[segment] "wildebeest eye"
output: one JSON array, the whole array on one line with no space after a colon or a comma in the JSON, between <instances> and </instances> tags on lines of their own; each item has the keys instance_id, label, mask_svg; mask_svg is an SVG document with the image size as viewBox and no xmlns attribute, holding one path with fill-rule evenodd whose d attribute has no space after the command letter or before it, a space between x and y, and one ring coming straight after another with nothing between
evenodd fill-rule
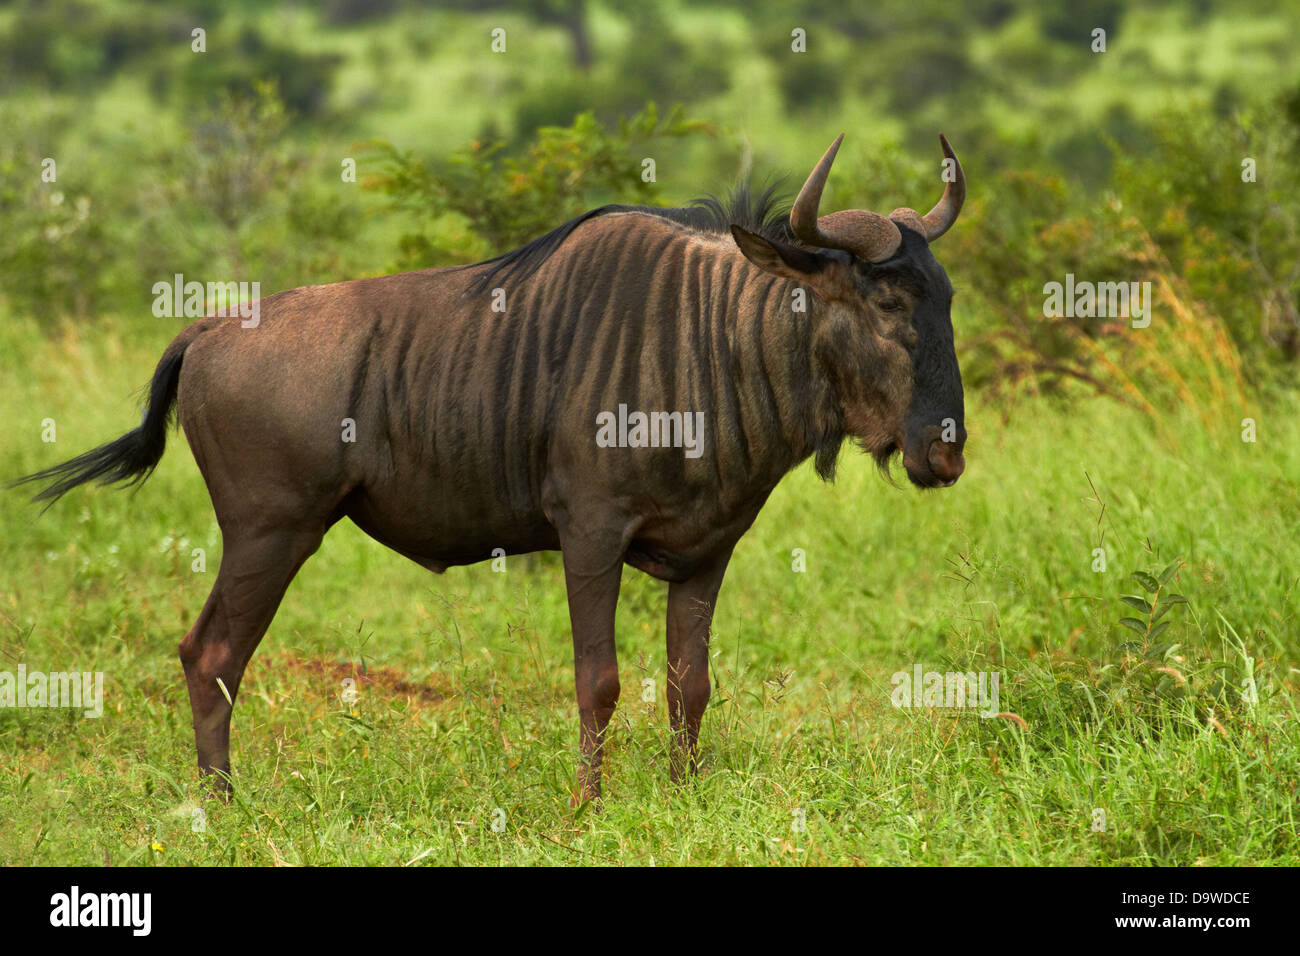
<instances>
[{"instance_id":1,"label":"wildebeest eye","mask_svg":"<svg viewBox=\"0 0 1300 956\"><path fill-rule=\"evenodd\" d=\"M892 312L902 311L903 303L898 297L892 296L887 296L879 301L878 305L883 311Z\"/></svg>"}]
</instances>

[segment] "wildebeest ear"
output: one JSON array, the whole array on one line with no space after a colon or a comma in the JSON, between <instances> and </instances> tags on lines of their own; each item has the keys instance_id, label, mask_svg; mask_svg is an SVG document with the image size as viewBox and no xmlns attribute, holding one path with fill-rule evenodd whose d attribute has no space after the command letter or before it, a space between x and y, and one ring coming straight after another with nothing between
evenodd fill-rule
<instances>
[{"instance_id":1,"label":"wildebeest ear","mask_svg":"<svg viewBox=\"0 0 1300 956\"><path fill-rule=\"evenodd\" d=\"M742 253L750 262L767 272L785 278L804 281L824 269L826 261L819 255L786 243L770 240L733 224L731 228L731 233Z\"/></svg>"}]
</instances>

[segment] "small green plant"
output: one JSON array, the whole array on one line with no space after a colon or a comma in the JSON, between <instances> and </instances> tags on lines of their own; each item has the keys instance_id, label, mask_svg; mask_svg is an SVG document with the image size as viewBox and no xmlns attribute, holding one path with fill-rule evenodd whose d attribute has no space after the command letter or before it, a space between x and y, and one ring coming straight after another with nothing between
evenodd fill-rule
<instances>
[{"instance_id":1,"label":"small green plant","mask_svg":"<svg viewBox=\"0 0 1300 956\"><path fill-rule=\"evenodd\" d=\"M1137 571L1131 575L1149 596L1150 600L1140 595L1124 595L1121 601L1144 614L1144 619L1127 616L1120 619L1119 624L1132 630L1142 637L1143 656L1162 653L1168 646L1154 643L1171 626L1172 620L1162 620L1174 606L1187 604L1186 598L1179 594L1165 594L1167 585L1183 565L1182 561L1177 561L1165 569L1158 578L1147 572Z\"/></svg>"},{"instance_id":2,"label":"small green plant","mask_svg":"<svg viewBox=\"0 0 1300 956\"><path fill-rule=\"evenodd\" d=\"M1194 638L1205 636L1205 627L1185 614L1170 616L1175 608L1191 609L1184 595L1172 592L1171 586L1184 564L1179 559L1159 573L1136 571L1130 574L1145 594L1125 594L1120 600L1141 615L1126 614L1117 624L1137 635L1138 640L1126 640L1117 646L1118 659L1100 668L1098 685L1118 707L1146 719L1177 713L1169 705L1187 705L1198 724L1207 725L1227 735L1220 718L1257 703L1255 661L1226 620L1219 614L1219 653ZM1161 640L1176 625L1189 630L1184 641Z\"/></svg>"}]
</instances>

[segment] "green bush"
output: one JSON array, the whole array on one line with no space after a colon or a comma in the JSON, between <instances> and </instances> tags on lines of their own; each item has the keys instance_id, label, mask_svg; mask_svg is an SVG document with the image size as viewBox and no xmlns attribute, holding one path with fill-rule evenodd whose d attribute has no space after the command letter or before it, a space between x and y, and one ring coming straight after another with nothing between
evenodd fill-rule
<instances>
[{"instance_id":1,"label":"green bush","mask_svg":"<svg viewBox=\"0 0 1300 956\"><path fill-rule=\"evenodd\" d=\"M686 119L679 107L661 117L652 103L643 112L610 130L590 113L580 114L569 127L544 127L524 153L506 156L501 144L474 143L452 154L449 160L422 159L382 141L372 142L370 158L378 162L382 172L368 179L366 186L387 196L391 204L414 219L414 231L405 233L400 241L398 268L417 268L475 260L519 245L603 202L653 203L657 184L643 180L641 163L646 145L669 138L682 138L709 132L706 124ZM446 219L456 219L461 225L447 229Z\"/></svg>"}]
</instances>

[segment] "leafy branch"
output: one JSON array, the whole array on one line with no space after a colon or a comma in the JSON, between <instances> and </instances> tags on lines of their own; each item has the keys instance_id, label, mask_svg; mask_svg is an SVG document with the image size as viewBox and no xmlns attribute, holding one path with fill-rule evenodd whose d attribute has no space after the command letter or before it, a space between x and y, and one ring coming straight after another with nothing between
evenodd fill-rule
<instances>
[{"instance_id":1,"label":"leafy branch","mask_svg":"<svg viewBox=\"0 0 1300 956\"><path fill-rule=\"evenodd\" d=\"M1150 596L1150 600L1140 595L1123 595L1121 601L1145 615L1144 619L1128 616L1120 619L1119 624L1132 630L1143 638L1145 652L1149 653L1152 643L1158 639L1171 624L1171 620L1161 620L1172 608L1180 604L1187 604L1187 600L1180 594L1165 594L1167 585L1183 565L1182 561L1176 561L1164 570L1158 578L1148 572L1138 571L1131 575Z\"/></svg>"}]
</instances>

